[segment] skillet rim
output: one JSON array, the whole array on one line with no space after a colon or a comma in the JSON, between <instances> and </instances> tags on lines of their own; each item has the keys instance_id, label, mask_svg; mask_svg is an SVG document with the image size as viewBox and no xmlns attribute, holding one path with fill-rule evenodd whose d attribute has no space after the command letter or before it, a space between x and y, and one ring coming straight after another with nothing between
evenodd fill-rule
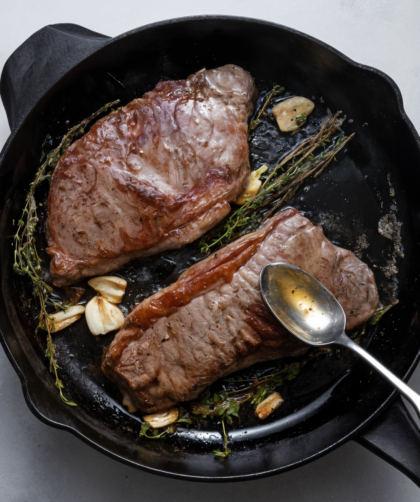
<instances>
[{"instance_id":1,"label":"skillet rim","mask_svg":"<svg viewBox=\"0 0 420 502\"><path fill-rule=\"evenodd\" d=\"M308 457L285 466L258 473L235 476L216 477L174 473L136 463L115 453L111 452L88 437L74 426L57 421L44 415L36 406L31 396L30 388L31 384L21 368L18 364L0 329L0 341L7 356L20 380L25 400L29 408L36 417L46 424L59 429L66 430L100 452L129 466L155 474L182 480L197 481L228 482L262 478L296 468L320 457L337 448L359 433L385 410L397 396L397 391L393 390L383 402L373 413L349 433L327 447ZM370 66L358 63L330 45L300 31L274 22L242 16L216 15L199 15L197 16L186 16L159 21L134 29L112 38L104 38L103 44L99 46L60 76L51 86L42 93L30 107L24 116L19 117L18 122L14 127L6 141L0 154L0 165L1 165L18 131L30 117L38 103L47 96L55 86L58 86L67 75L85 61L110 45L132 35L158 27L171 25L183 22L188 22L212 20L237 21L268 26L302 37L322 47L342 59L352 67L376 74L388 83L395 95L399 112L420 151L420 137L405 111L401 92L395 81L385 73ZM418 364L420 357L420 350L415 356L402 380L407 381ZM48 27L56 30L60 27L69 26L80 26L68 23L64 24L47 25L39 31ZM0 80L1 85L5 72L4 67ZM95 33L98 37L102 35Z\"/></svg>"}]
</instances>

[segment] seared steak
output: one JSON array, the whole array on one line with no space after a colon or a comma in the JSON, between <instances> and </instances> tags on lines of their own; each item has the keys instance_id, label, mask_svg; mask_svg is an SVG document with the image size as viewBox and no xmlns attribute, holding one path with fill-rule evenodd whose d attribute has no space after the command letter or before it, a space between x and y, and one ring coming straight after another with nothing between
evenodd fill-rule
<instances>
[{"instance_id":1,"label":"seared steak","mask_svg":"<svg viewBox=\"0 0 420 502\"><path fill-rule=\"evenodd\" d=\"M160 82L155 89L98 121L86 135L70 146L57 164L51 184L48 202L48 252L52 258L51 271L54 284L59 286L73 283L86 276L104 274L119 267L133 258L179 247L195 240L224 218L230 210L229 203L241 193L250 173L247 138L247 121L257 94L253 78L245 71L233 64L212 70L202 70L185 80Z\"/></svg>"},{"instance_id":2,"label":"seared steak","mask_svg":"<svg viewBox=\"0 0 420 502\"><path fill-rule=\"evenodd\" d=\"M263 228L238 240L190 268L175 283L142 302L126 319L125 323L106 352L102 366L105 375L118 385L123 395L123 404L146 413L162 411L177 403L195 398L210 384L221 377L261 361L302 354L307 347L281 328L263 303L259 289L259 275L264 265L271 262L284 261L295 265L310 273L332 292L341 303L347 315L347 329L351 329L368 319L378 306L378 295L373 272L351 252L333 245L324 235L321 227L315 226L295 209L286 209L269 220Z\"/></svg>"}]
</instances>

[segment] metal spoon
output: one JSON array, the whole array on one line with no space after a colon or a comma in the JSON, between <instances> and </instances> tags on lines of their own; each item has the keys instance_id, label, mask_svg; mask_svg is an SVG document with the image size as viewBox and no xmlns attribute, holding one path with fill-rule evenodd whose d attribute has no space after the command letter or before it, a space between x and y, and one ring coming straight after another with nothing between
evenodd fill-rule
<instances>
[{"instance_id":1,"label":"metal spoon","mask_svg":"<svg viewBox=\"0 0 420 502\"><path fill-rule=\"evenodd\" d=\"M334 344L340 345L351 349L367 361L404 395L411 402L420 418L420 396L345 334L346 316L342 306L324 286L309 274L297 267L286 263L273 263L265 266L262 270L260 277L260 286L262 296L270 310L285 328L302 341L318 347Z\"/></svg>"}]
</instances>

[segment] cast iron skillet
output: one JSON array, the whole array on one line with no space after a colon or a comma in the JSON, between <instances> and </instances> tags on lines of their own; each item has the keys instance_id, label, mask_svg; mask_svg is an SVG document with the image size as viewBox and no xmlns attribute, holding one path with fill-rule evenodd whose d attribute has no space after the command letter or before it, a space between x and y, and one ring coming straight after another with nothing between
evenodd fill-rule
<instances>
[{"instance_id":1,"label":"cast iron skillet","mask_svg":"<svg viewBox=\"0 0 420 502\"><path fill-rule=\"evenodd\" d=\"M339 156L338 163L294 203L298 208L324 223L327 235L338 243L350 246L358 234L365 233L371 245L362 255L374 271L381 290L397 287L400 303L365 340L371 353L406 381L416 367L420 346L418 323L420 231L418 188L420 184L420 139L403 110L401 94L393 81L381 72L352 62L334 49L306 35L272 23L236 17L208 16L171 20L150 25L112 39L71 24L47 26L28 39L7 61L1 78L1 94L12 132L0 156L1 244L2 283L0 297L0 324L2 345L21 380L26 402L35 415L46 423L69 431L101 451L132 466L177 478L219 481L249 479L289 470L318 457L352 438L396 466L420 486L420 436L400 399L387 384L360 361L352 361L351 371L333 379L299 410L260 428L250 427L237 431L233 454L227 460L216 460L211 452L219 438L216 433L197 435L182 431L173 440L153 442L138 438L138 420L130 416L118 403L113 390L96 370L100 345L85 331L81 322L55 337L67 395L80 405L72 409L61 402L35 335L25 288L12 272L13 255L10 236L14 233L12 221L20 217L26 189L39 163L42 142L49 133L52 141L105 103L120 97L123 104L151 89L162 78L183 78L201 68L233 63L245 68L260 82L277 82L300 94L312 96L333 110L342 110L351 121L346 129L357 133L347 152ZM377 221L394 207L401 225L405 258L397 258L398 274L387 280L380 269L389 258L393 244L377 234ZM139 283L174 280L178 260L189 261L177 254L140 263L136 272ZM252 162L258 161L257 146Z\"/></svg>"}]
</instances>

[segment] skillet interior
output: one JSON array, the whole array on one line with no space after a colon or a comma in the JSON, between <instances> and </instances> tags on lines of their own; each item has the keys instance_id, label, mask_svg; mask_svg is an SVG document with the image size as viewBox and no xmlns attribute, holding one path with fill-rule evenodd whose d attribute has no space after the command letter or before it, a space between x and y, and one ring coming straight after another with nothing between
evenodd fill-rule
<instances>
[{"instance_id":1,"label":"skillet interior","mask_svg":"<svg viewBox=\"0 0 420 502\"><path fill-rule=\"evenodd\" d=\"M40 146L48 133L54 139L67 132L66 119L73 125L107 102L117 98L125 103L151 89L161 77L182 78L204 66L210 68L231 62L244 67L261 83L277 82L296 93L323 99L330 110L341 110L353 121L345 130L357 132L347 152L339 158L338 163L307 191L301 193L294 205L325 225L326 234L336 243L352 249L361 228L371 244L363 258L372 266L386 263L392 244L377 234L377 221L395 203L402 231L405 258L397 261L399 272L397 276L400 303L370 335L369 350L401 377L408 371L420 347L417 335L418 265L414 259L419 247L418 198L416 188L419 181L419 147L407 121L402 116L393 84L379 73L353 64L332 50L305 36L271 24L239 19L208 18L157 24L116 39L73 69L51 89L29 114L9 146L1 165L2 236L13 235L12 219L19 219L28 182L39 164ZM136 438L138 424L112 400L112 391L95 371L99 343L88 334L83 322L56 336L67 394L81 406L71 409L61 403L34 335L27 292L11 271L12 253L11 240L3 239L1 248L2 280L1 326L5 345L21 372L29 405L41 418L72 430L100 449L134 465L177 476L226 479L263 475L295 466L333 447L353 432L372 415L390 393L389 387L360 362L353 363L351 373L336 385L328 401L310 416L299 417L295 425L268 437L266 432L257 432L255 439L238 442L235 453L225 461L214 460L210 446L195 443L193 436L167 442L144 441ZM170 257L146 262L143 267L130 269L146 289L152 275L154 285L175 279L173 261L188 262L190 255L176 253ZM374 268L378 284L389 284L379 268ZM324 367L323 376L332 385L334 378ZM251 149L254 156L260 155L258 144ZM269 130L259 137L263 143L270 134ZM391 197L388 174L396 195ZM319 396L319 388L316 395L309 395L308 402Z\"/></svg>"}]
</instances>

